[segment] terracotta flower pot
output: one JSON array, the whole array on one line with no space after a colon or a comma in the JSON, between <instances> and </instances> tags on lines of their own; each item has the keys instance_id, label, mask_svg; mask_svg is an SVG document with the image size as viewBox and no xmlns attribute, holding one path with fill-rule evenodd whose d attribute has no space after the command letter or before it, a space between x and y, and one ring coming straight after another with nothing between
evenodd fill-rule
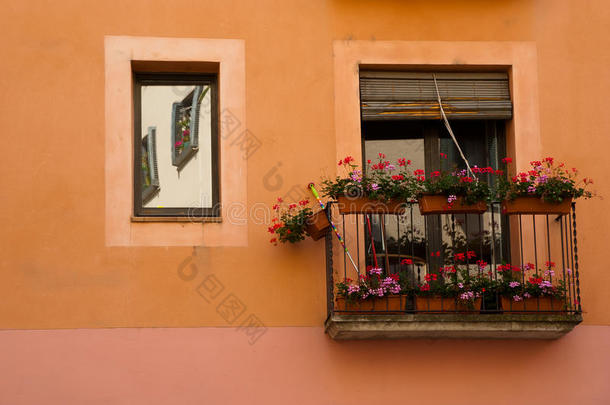
<instances>
[{"instance_id":1,"label":"terracotta flower pot","mask_svg":"<svg viewBox=\"0 0 610 405\"><path fill-rule=\"evenodd\" d=\"M502 307L503 311L515 313L525 313L548 312L560 311L564 309L564 301L553 297L538 297L526 298L520 301L515 301L511 298L505 297L501 297Z\"/></svg>"},{"instance_id":2,"label":"terracotta flower pot","mask_svg":"<svg viewBox=\"0 0 610 405\"><path fill-rule=\"evenodd\" d=\"M415 303L417 312L449 312L457 310L457 301L453 298L444 298L439 296L435 296L427 297L416 296Z\"/></svg>"},{"instance_id":3,"label":"terracotta flower pot","mask_svg":"<svg viewBox=\"0 0 610 405\"><path fill-rule=\"evenodd\" d=\"M343 196L337 196L339 212L342 214L358 214L362 213L383 214L400 214L404 213L406 206L405 202L397 200L393 200L385 201L370 199L366 197L354 197L354 198Z\"/></svg>"},{"instance_id":4,"label":"terracotta flower pot","mask_svg":"<svg viewBox=\"0 0 610 405\"><path fill-rule=\"evenodd\" d=\"M314 241L318 240L325 236L326 233L331 226L325 211L319 211L308 218L305 227L306 231Z\"/></svg>"},{"instance_id":5,"label":"terracotta flower pot","mask_svg":"<svg viewBox=\"0 0 610 405\"><path fill-rule=\"evenodd\" d=\"M390 295L385 297L370 297L364 300L348 300L343 297L337 297L334 311L339 312L345 311L349 313L362 314L399 314L404 312L406 305L406 295Z\"/></svg>"},{"instance_id":6,"label":"terracotta flower pot","mask_svg":"<svg viewBox=\"0 0 610 405\"><path fill-rule=\"evenodd\" d=\"M502 201L502 213L510 215L521 214L548 214L565 215L570 213L572 198L566 198L560 203L549 203L537 197L518 197L513 200L506 200Z\"/></svg>"},{"instance_id":7,"label":"terracotta flower pot","mask_svg":"<svg viewBox=\"0 0 610 405\"><path fill-rule=\"evenodd\" d=\"M423 215L436 214L467 214L465 213L480 214L487 211L487 203L483 201L482 202L478 202L472 205L465 205L463 201L463 197L458 196L456 200L452 203L450 208L447 200L448 196L444 195L422 195L418 200L420 212Z\"/></svg>"},{"instance_id":8,"label":"terracotta flower pot","mask_svg":"<svg viewBox=\"0 0 610 405\"><path fill-rule=\"evenodd\" d=\"M470 305L466 302L458 300L457 306L460 313L472 313L476 312L476 313L480 312L481 308L482 299L480 298L475 298L472 303L472 305Z\"/></svg>"}]
</instances>

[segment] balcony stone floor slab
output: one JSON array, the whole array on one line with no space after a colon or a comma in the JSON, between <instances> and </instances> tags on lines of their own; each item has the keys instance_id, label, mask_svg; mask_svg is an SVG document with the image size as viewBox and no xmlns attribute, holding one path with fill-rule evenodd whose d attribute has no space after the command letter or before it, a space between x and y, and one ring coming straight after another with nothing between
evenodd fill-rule
<instances>
[{"instance_id":1,"label":"balcony stone floor slab","mask_svg":"<svg viewBox=\"0 0 610 405\"><path fill-rule=\"evenodd\" d=\"M582 321L582 315L578 314L412 314L390 315L369 315L332 313L325 322L325 331L332 338L336 340L423 338L495 339L556 339L571 331L574 327Z\"/></svg>"}]
</instances>

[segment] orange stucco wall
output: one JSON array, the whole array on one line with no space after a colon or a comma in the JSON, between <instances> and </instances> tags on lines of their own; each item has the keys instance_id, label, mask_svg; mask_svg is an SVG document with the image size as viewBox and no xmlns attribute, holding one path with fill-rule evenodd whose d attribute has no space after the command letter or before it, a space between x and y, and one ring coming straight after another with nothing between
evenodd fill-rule
<instances>
[{"instance_id":1,"label":"orange stucco wall","mask_svg":"<svg viewBox=\"0 0 610 405\"><path fill-rule=\"evenodd\" d=\"M268 3L264 2L176 4L170 10L190 9L176 18L163 3L135 1L125 4L62 2L58 4L7 2L1 17L4 34L0 39L4 53L0 77L2 92L1 124L7 152L2 162L2 243L6 248L1 263L4 282L0 287L5 305L0 307L0 328L28 328L134 326L185 326L224 325L194 291L196 279L190 285L177 276L177 266L193 252L191 247L106 247L105 242L105 162L104 37L108 35L244 39L245 45L247 127L263 144L248 160L247 204L269 203L272 198L334 169L336 153L334 102L333 40L365 40L490 41L534 41L537 50L540 129L543 150L578 167L597 181L596 186L603 195L609 180L603 173L610 119L605 113L610 82L605 71L610 54L605 30L610 11L605 2L547 1L434 1L345 1ZM306 242L299 248L275 249L268 245L265 226L248 226L248 248L197 248L196 261L200 274L214 273L270 326L319 325L324 317L323 243ZM600 231L610 226L610 217L603 214L604 199L579 203L579 248L586 324L609 324L609 273L603 270L605 239ZM265 176L273 175L273 191L265 187Z\"/></svg>"},{"instance_id":2,"label":"orange stucco wall","mask_svg":"<svg viewBox=\"0 0 610 405\"><path fill-rule=\"evenodd\" d=\"M245 51L245 113L248 129L263 144L247 161L246 194L248 207L269 203L277 196L335 170L339 129L349 125L337 111L335 43L347 48L356 41L477 41L501 44L506 41L534 44L537 76L537 132L543 153L567 162L595 180L596 191L608 198L610 179L606 174L610 127L608 109L610 50L610 4L604 0L479 0L457 1L452 0L204 1L34 1L3 0L1 13L0 120L4 154L0 161L1 281L0 329L42 329L132 327L231 327L237 326L217 311L218 301L205 299L202 284L212 279L223 286L223 297L233 294L250 313L272 328L304 326L312 328L286 328L288 338L307 346L321 362L309 360L296 375L311 379L320 366L328 376L341 374L347 377L332 381L358 391L364 372L356 354L370 351L366 343L340 344L327 341L320 328L326 315L323 242L307 241L296 247L273 248L269 243L265 226L248 222L246 246L214 246L204 243L193 246L110 246L106 239L107 120L105 38L111 36L223 39L243 40ZM509 369L507 377L522 389L546 370L560 380L559 364L566 359L566 372L594 379L608 374L609 349L597 350L607 338L610 321L610 272L606 271L607 234L610 224L606 199L595 199L577 204L581 289L585 324L558 343L483 343L491 348L484 359L473 342L459 342L460 355L450 361L453 375L472 352L482 376L488 359L496 359L493 374ZM388 367L387 388L401 383L396 374L414 372L394 365L393 348L397 348L403 361L426 362L420 352L427 350L436 358L452 354L453 342L412 343L383 343L382 363ZM20 347L9 355L14 365L33 360L23 341L61 353L59 332L7 332L0 332L0 347ZM13 393L23 378L45 379L61 358L44 358L40 374L24 369L14 375ZM99 330L103 350L121 350L133 353L124 345L139 334L107 335ZM291 354L301 347L255 345L264 358L279 355L290 364ZM531 361L522 375L511 354L516 350L524 360L540 355L541 370ZM588 403L610 396L606 388L593 380ZM423 389L431 389L435 369L426 366L428 376L415 378ZM200 329L215 334L210 344L226 340L216 329ZM239 378L258 373L259 358ZM205 361L239 361L228 354ZM86 332L74 332L74 342L87 338ZM325 385L327 379L312 380L311 388ZM135 383L144 384L164 376L158 375ZM217 224L199 224L203 233ZM192 228L193 224L173 225L171 229ZM107 359L106 371L110 373L116 365ZM233 368L224 363L222 373L229 374ZM168 331L167 338L186 345ZM96 349L92 346L80 346L85 353ZM594 362L590 370L584 356ZM466 63L458 58L450 63Z\"/></svg>"},{"instance_id":3,"label":"orange stucco wall","mask_svg":"<svg viewBox=\"0 0 610 405\"><path fill-rule=\"evenodd\" d=\"M351 2L335 1L280 4L260 2L229 6L222 2L201 3L192 11L174 18L162 3L132 2L114 7L91 2L85 11L78 2L49 5L8 2L2 15L4 31L2 38L2 127L8 152L2 162L2 245L9 247L2 259L4 303L0 311L0 326L7 328L134 326L190 326L223 324L188 285L175 274L178 264L191 253L192 248L111 248L104 245L104 35L223 38L246 40L246 106L249 130L264 144L248 161L248 203L265 202L334 168L335 154L333 102L333 40L436 40L535 41L538 51L541 142L547 152L572 163L596 179L599 191L607 190L607 179L599 175L607 141L603 135L610 126L603 96L610 85L603 70L609 57L604 23L609 20L606 3L504 1L498 2ZM301 248L275 249L268 245L264 226L249 226L248 248L201 248L196 258L200 272L214 272L271 325L318 325L324 317L323 254L321 245L307 242ZM604 241L593 228L605 229L610 219L601 213L602 199L580 204L579 221L583 300L587 323L607 324L608 273L600 269ZM262 179L278 166L282 184L277 191L266 190ZM277 300L292 304L278 308Z\"/></svg>"}]
</instances>

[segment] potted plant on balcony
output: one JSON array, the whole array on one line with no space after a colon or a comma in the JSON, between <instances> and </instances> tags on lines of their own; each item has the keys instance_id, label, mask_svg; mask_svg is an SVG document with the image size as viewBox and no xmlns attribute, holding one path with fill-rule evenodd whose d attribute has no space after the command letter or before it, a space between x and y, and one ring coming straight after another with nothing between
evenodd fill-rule
<instances>
[{"instance_id":1,"label":"potted plant on balcony","mask_svg":"<svg viewBox=\"0 0 610 405\"><path fill-rule=\"evenodd\" d=\"M272 220L272 225L268 228L268 232L274 236L269 241L275 245L279 242L284 243L296 243L305 239L306 233L315 240L322 238L331 226L327 216L326 211L319 211L315 213L309 206L309 200L302 200L298 203L293 203L286 206L282 198L278 198L276 204L272 207L276 215Z\"/></svg>"},{"instance_id":2,"label":"potted plant on balcony","mask_svg":"<svg viewBox=\"0 0 610 405\"><path fill-rule=\"evenodd\" d=\"M423 171L415 171L421 183L418 195L419 208L422 215L452 213L450 214L465 213L481 214L487 210L487 202L490 197L490 189L487 183L472 176L469 176L466 170L457 170L450 171L434 171L426 178ZM490 167L486 168L480 168L474 167L472 172L497 174L502 173Z\"/></svg>"},{"instance_id":3,"label":"potted plant on balcony","mask_svg":"<svg viewBox=\"0 0 610 405\"><path fill-rule=\"evenodd\" d=\"M521 271L526 272L535 270L534 264L528 263L522 268L508 264L498 266L498 273L501 274L502 280L499 284L498 289L501 295L502 305L502 310L519 313L560 311L566 309L566 291L565 280L556 278L553 282L555 262L545 262L546 269L544 272L537 270L531 275L521 275Z\"/></svg>"},{"instance_id":4,"label":"potted plant on balcony","mask_svg":"<svg viewBox=\"0 0 610 405\"><path fill-rule=\"evenodd\" d=\"M448 312L457 310L457 300L456 293L444 279L443 273L440 274L433 273L424 275L424 281L415 291L415 308L417 312Z\"/></svg>"},{"instance_id":5,"label":"potted plant on balcony","mask_svg":"<svg viewBox=\"0 0 610 405\"><path fill-rule=\"evenodd\" d=\"M480 270L488 265L480 260L475 263L469 264L470 259L474 260L476 256L475 251L468 251L464 253L458 253L454 255L454 264L441 267L438 273L426 274L424 283L416 290L416 310L424 312L440 312L451 311L465 312L480 311L482 298L485 294L492 294L494 289L493 281ZM477 270L472 273L472 266L476 266Z\"/></svg>"},{"instance_id":6,"label":"potted plant on balcony","mask_svg":"<svg viewBox=\"0 0 610 405\"><path fill-rule=\"evenodd\" d=\"M506 214L551 214L564 215L570 212L572 200L582 197L587 198L593 197L593 193L586 190L587 185L594 183L591 179L585 178L577 180L578 172L576 168L568 170L563 163L556 164L551 156L538 161L530 161L531 169L526 172L520 172L510 179L504 177L500 177L496 195L502 202L502 212ZM512 163L512 159L506 157L503 161L508 164Z\"/></svg>"},{"instance_id":7,"label":"potted plant on balcony","mask_svg":"<svg viewBox=\"0 0 610 405\"><path fill-rule=\"evenodd\" d=\"M345 177L337 176L334 180L328 179L322 181L322 191L325 196L331 197L337 200L340 213L344 214L363 213L402 213L405 209L405 202L414 199L417 181L409 167L411 162L404 158L398 159L396 164L392 164L383 153L379 153L379 159L375 164L368 160L366 170L361 170L358 165L354 164L354 157L348 156L338 162L345 172Z\"/></svg>"},{"instance_id":8,"label":"potted plant on balcony","mask_svg":"<svg viewBox=\"0 0 610 405\"><path fill-rule=\"evenodd\" d=\"M348 278L341 282L336 284L337 290L335 304L335 311L342 312L352 312L360 314L370 314L383 313L383 314L404 312L406 305L407 295L409 291L409 285L405 274L392 274L383 276L383 269L369 266L365 274L360 274L358 281L354 281Z\"/></svg>"}]
</instances>

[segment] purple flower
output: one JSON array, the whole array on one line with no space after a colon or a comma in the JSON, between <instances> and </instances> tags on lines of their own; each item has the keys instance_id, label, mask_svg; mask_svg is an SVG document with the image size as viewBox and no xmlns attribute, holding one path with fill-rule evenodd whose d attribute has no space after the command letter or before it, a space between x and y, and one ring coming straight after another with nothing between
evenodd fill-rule
<instances>
[{"instance_id":1,"label":"purple flower","mask_svg":"<svg viewBox=\"0 0 610 405\"><path fill-rule=\"evenodd\" d=\"M513 296L513 299L515 302L522 301L522 297L518 295L514 295L516 296Z\"/></svg>"},{"instance_id":2,"label":"purple flower","mask_svg":"<svg viewBox=\"0 0 610 405\"><path fill-rule=\"evenodd\" d=\"M358 285L350 285L348 288L348 294L351 294L356 293L360 291L360 286Z\"/></svg>"},{"instance_id":3,"label":"purple flower","mask_svg":"<svg viewBox=\"0 0 610 405\"><path fill-rule=\"evenodd\" d=\"M536 187L532 185L530 185L527 190L528 193L535 193L536 191Z\"/></svg>"},{"instance_id":4,"label":"purple flower","mask_svg":"<svg viewBox=\"0 0 610 405\"><path fill-rule=\"evenodd\" d=\"M473 291L468 291L461 294L460 295L460 299L464 301L471 301L479 297L480 294L478 293L475 294Z\"/></svg>"},{"instance_id":5,"label":"purple flower","mask_svg":"<svg viewBox=\"0 0 610 405\"><path fill-rule=\"evenodd\" d=\"M543 289L552 287L552 284L548 281L544 280L546 281L542 281L539 285L540 288Z\"/></svg>"},{"instance_id":6,"label":"purple flower","mask_svg":"<svg viewBox=\"0 0 610 405\"><path fill-rule=\"evenodd\" d=\"M378 184L374 183L371 183L370 187L371 189L376 191L377 190L380 188Z\"/></svg>"},{"instance_id":7,"label":"purple flower","mask_svg":"<svg viewBox=\"0 0 610 405\"><path fill-rule=\"evenodd\" d=\"M382 269L380 268L371 268L369 271L370 275L371 274L381 275L382 271Z\"/></svg>"},{"instance_id":8,"label":"purple flower","mask_svg":"<svg viewBox=\"0 0 610 405\"><path fill-rule=\"evenodd\" d=\"M353 181L360 182L362 181L362 171L358 170L354 170L350 176Z\"/></svg>"},{"instance_id":9,"label":"purple flower","mask_svg":"<svg viewBox=\"0 0 610 405\"><path fill-rule=\"evenodd\" d=\"M381 288L383 288L386 293L389 292L393 294L398 294L400 291L400 286L395 280L390 277L387 277L381 281Z\"/></svg>"},{"instance_id":10,"label":"purple flower","mask_svg":"<svg viewBox=\"0 0 610 405\"><path fill-rule=\"evenodd\" d=\"M519 286L521 284L518 282L514 281L509 283L510 288L514 288Z\"/></svg>"}]
</instances>

